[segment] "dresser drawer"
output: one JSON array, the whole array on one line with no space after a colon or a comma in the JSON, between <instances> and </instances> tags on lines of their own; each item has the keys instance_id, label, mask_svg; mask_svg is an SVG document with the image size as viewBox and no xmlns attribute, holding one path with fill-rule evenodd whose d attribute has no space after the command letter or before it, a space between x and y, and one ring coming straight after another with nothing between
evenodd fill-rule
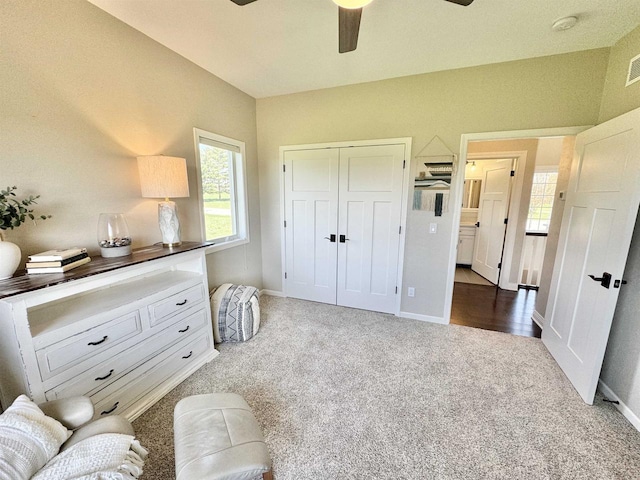
<instances>
[{"instance_id":1,"label":"dresser drawer","mask_svg":"<svg viewBox=\"0 0 640 480\"><path fill-rule=\"evenodd\" d=\"M76 335L70 337L36 351L36 355L42 380L48 379L63 371L71 366L90 359L99 353L111 348L125 340L141 333L142 329L140 316L137 310ZM87 369L91 366L92 362L88 362Z\"/></svg>"},{"instance_id":2,"label":"dresser drawer","mask_svg":"<svg viewBox=\"0 0 640 480\"><path fill-rule=\"evenodd\" d=\"M153 327L172 318L178 313L184 311L202 303L205 298L203 285L199 284L171 296L159 302L153 304L149 306L150 324Z\"/></svg>"},{"instance_id":3,"label":"dresser drawer","mask_svg":"<svg viewBox=\"0 0 640 480\"><path fill-rule=\"evenodd\" d=\"M206 325L207 321L206 313L203 309L195 312L140 343L128 349L121 355L112 358L49 390L45 394L47 400L54 400L59 398L77 395L91 395L115 381L135 365L152 356L162 353L167 347Z\"/></svg>"},{"instance_id":4,"label":"dresser drawer","mask_svg":"<svg viewBox=\"0 0 640 480\"><path fill-rule=\"evenodd\" d=\"M91 397L95 407L94 419L113 414L122 414L140 398L173 376L186 369L212 348L209 336L204 331L197 335L193 335L187 340L183 341L154 358L141 365L104 390ZM106 390L113 392L106 395L102 392Z\"/></svg>"}]
</instances>

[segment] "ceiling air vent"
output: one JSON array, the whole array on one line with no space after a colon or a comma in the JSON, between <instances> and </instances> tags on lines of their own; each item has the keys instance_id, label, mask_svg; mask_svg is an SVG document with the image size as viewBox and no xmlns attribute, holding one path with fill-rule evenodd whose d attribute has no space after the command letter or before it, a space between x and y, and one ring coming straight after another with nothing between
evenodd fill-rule
<instances>
[{"instance_id":1,"label":"ceiling air vent","mask_svg":"<svg viewBox=\"0 0 640 480\"><path fill-rule=\"evenodd\" d=\"M626 86L628 86L640 80L640 54L630 60L628 75L627 79Z\"/></svg>"}]
</instances>

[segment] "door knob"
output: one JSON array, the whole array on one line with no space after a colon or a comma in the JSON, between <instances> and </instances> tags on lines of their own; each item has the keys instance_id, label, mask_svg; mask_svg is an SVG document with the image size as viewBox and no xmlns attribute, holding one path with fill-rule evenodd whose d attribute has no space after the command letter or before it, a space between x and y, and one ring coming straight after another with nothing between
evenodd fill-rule
<instances>
[{"instance_id":1,"label":"door knob","mask_svg":"<svg viewBox=\"0 0 640 480\"><path fill-rule=\"evenodd\" d=\"M340 243L344 243L350 240L344 235L340 235Z\"/></svg>"},{"instance_id":2,"label":"door knob","mask_svg":"<svg viewBox=\"0 0 640 480\"><path fill-rule=\"evenodd\" d=\"M609 289L610 287L612 276L611 274L607 272L603 272L602 277L596 277L593 275L588 275L591 279L595 281L600 282L601 286L605 287L605 288Z\"/></svg>"},{"instance_id":3,"label":"door knob","mask_svg":"<svg viewBox=\"0 0 640 480\"><path fill-rule=\"evenodd\" d=\"M330 236L328 237L323 237L326 239L331 241L329 242L335 243L336 239L336 234L330 234Z\"/></svg>"},{"instance_id":4,"label":"door knob","mask_svg":"<svg viewBox=\"0 0 640 480\"><path fill-rule=\"evenodd\" d=\"M480 222L476 222L475 226L478 227L480 227Z\"/></svg>"}]
</instances>

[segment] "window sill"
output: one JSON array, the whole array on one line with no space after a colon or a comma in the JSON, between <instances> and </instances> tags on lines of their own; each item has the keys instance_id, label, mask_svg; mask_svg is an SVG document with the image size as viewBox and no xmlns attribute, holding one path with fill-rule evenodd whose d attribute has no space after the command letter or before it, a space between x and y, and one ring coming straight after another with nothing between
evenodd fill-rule
<instances>
[{"instance_id":1,"label":"window sill","mask_svg":"<svg viewBox=\"0 0 640 480\"><path fill-rule=\"evenodd\" d=\"M208 254L217 252L223 250L243 245L249 243L249 238L243 238L241 239L237 239L220 243L216 243L206 248L205 253Z\"/></svg>"}]
</instances>

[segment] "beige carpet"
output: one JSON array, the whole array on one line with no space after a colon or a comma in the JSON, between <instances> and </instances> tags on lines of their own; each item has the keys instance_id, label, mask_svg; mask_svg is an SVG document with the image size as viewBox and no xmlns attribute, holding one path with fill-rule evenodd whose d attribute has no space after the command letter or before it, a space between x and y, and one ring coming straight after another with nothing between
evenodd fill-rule
<instances>
[{"instance_id":1,"label":"beige carpet","mask_svg":"<svg viewBox=\"0 0 640 480\"><path fill-rule=\"evenodd\" d=\"M453 325L446 326L401 319L386 315L290 299L261 297L263 325L258 335L248 343L220 345L220 357L202 368L133 423L139 438L150 451L143 479L173 479L172 410L178 400L188 395L220 391L241 393L251 405L262 428L273 459L276 480L399 479L640 479L640 435L618 411L598 398L594 407L583 403L538 339L527 338Z\"/></svg>"}]
</instances>

